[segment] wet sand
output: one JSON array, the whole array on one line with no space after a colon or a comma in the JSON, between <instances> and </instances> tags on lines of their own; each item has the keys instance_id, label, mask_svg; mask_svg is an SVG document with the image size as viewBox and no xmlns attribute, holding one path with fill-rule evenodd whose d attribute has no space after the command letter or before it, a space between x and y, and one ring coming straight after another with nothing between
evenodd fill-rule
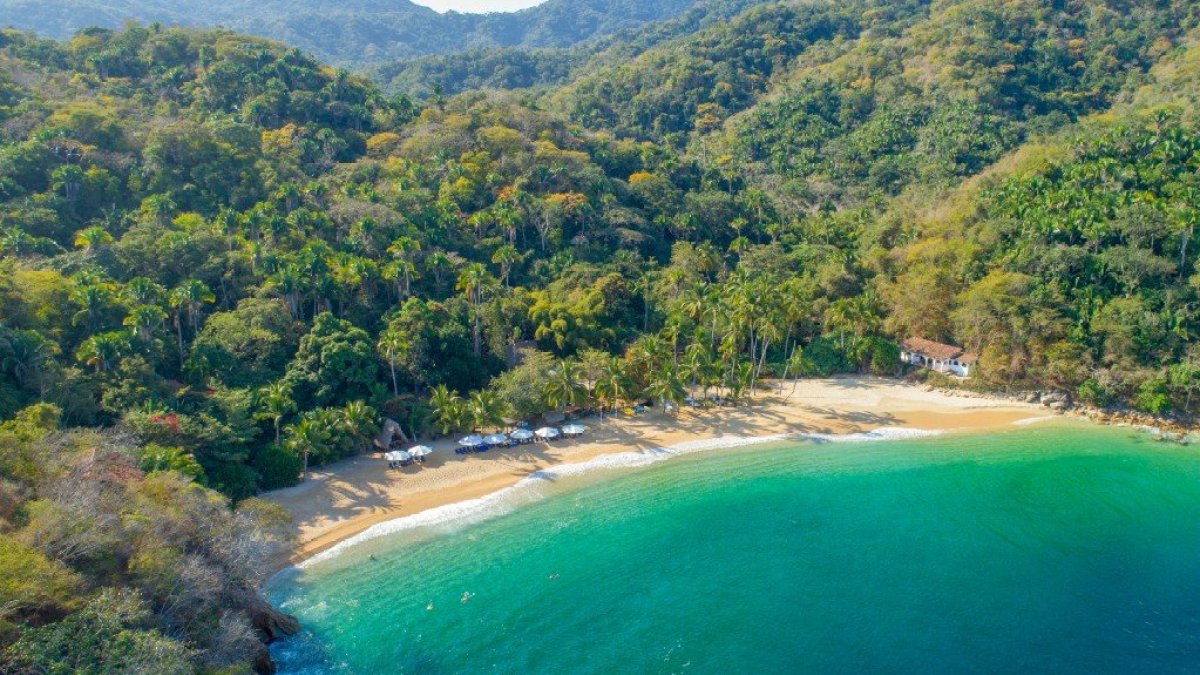
<instances>
[{"instance_id":1,"label":"wet sand","mask_svg":"<svg viewBox=\"0 0 1200 675\"><path fill-rule=\"evenodd\" d=\"M308 480L298 486L268 493L263 497L284 507L292 516L296 544L290 556L279 561L279 567L305 560L378 523L452 503L477 498L512 485L533 472L560 464L582 462L604 454L656 448L717 437L748 437L784 434L851 434L889 427L944 431L981 431L1008 428L1023 421L1046 417L1047 410L1039 406L980 397L954 396L887 379L848 378L799 381L793 393L791 382L783 385L782 392L763 390L737 407L684 409L674 414L654 413L583 420L589 431L583 439L540 443L467 455L455 455L453 438L434 443L435 452L424 464L390 471L379 453L346 460L311 472Z\"/></svg>"}]
</instances>

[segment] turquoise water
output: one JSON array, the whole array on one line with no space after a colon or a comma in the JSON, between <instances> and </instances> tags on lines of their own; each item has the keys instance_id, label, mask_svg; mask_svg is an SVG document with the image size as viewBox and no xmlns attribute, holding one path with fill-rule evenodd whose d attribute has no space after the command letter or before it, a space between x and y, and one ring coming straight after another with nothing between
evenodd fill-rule
<instances>
[{"instance_id":1,"label":"turquoise water","mask_svg":"<svg viewBox=\"0 0 1200 675\"><path fill-rule=\"evenodd\" d=\"M306 631L272 648L284 673L1200 673L1200 453L1124 430L1032 427L1007 433L843 444L809 442L704 454L555 487L557 494L496 518L435 536L401 535L380 539L271 584L270 596L300 619Z\"/></svg>"}]
</instances>

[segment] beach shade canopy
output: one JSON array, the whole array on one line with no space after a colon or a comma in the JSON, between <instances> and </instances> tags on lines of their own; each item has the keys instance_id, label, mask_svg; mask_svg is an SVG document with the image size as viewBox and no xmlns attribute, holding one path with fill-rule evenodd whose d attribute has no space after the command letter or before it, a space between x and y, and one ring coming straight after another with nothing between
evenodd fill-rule
<instances>
[{"instance_id":1,"label":"beach shade canopy","mask_svg":"<svg viewBox=\"0 0 1200 675\"><path fill-rule=\"evenodd\" d=\"M518 429L509 434L509 437L515 440L521 441L530 439L534 436L533 432L526 429Z\"/></svg>"},{"instance_id":2,"label":"beach shade canopy","mask_svg":"<svg viewBox=\"0 0 1200 675\"><path fill-rule=\"evenodd\" d=\"M469 435L459 440L458 442L460 446L471 447L477 447L485 444L483 437L478 435Z\"/></svg>"},{"instance_id":3,"label":"beach shade canopy","mask_svg":"<svg viewBox=\"0 0 1200 675\"><path fill-rule=\"evenodd\" d=\"M561 435L558 429L553 427L544 427L538 429L533 433L540 438L547 439L552 439L557 438Z\"/></svg>"},{"instance_id":4,"label":"beach shade canopy","mask_svg":"<svg viewBox=\"0 0 1200 675\"><path fill-rule=\"evenodd\" d=\"M416 446L409 449L408 452L413 458L422 458L430 455L433 451L433 449L427 446Z\"/></svg>"},{"instance_id":5,"label":"beach shade canopy","mask_svg":"<svg viewBox=\"0 0 1200 675\"><path fill-rule=\"evenodd\" d=\"M586 432L587 430L585 426L578 424L570 424L562 426L562 432L567 435L580 435Z\"/></svg>"},{"instance_id":6,"label":"beach shade canopy","mask_svg":"<svg viewBox=\"0 0 1200 675\"><path fill-rule=\"evenodd\" d=\"M508 442L509 438L506 434L492 434L485 437L484 440L488 445L500 445Z\"/></svg>"},{"instance_id":7,"label":"beach shade canopy","mask_svg":"<svg viewBox=\"0 0 1200 675\"><path fill-rule=\"evenodd\" d=\"M408 461L412 459L412 455L410 453L403 451L394 451L384 454L386 461Z\"/></svg>"}]
</instances>

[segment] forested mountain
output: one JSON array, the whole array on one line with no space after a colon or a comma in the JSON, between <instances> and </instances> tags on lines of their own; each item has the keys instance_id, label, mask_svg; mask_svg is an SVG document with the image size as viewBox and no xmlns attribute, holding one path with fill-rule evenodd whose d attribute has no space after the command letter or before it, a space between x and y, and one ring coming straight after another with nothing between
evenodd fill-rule
<instances>
[{"instance_id":1,"label":"forested mountain","mask_svg":"<svg viewBox=\"0 0 1200 675\"><path fill-rule=\"evenodd\" d=\"M764 2L764 0L706 0L696 3L678 16L595 38L571 47L547 48L514 47L479 49L383 62L370 70L370 75L388 91L404 91L421 97L436 91L442 94L453 94L472 89L490 88L513 89L566 84L584 67L594 69L606 64L622 63L663 42L698 32L719 22L729 20L747 8Z\"/></svg>"},{"instance_id":2,"label":"forested mountain","mask_svg":"<svg viewBox=\"0 0 1200 675\"><path fill-rule=\"evenodd\" d=\"M181 3L176 0L0 0L0 24L32 31L63 40L88 27L120 28L127 21L171 26L220 27L279 40L340 65L364 65L394 59L496 47L564 48L595 37L678 15L699 0L550 0L539 6L516 12L483 14L441 13L406 0L237 0Z\"/></svg>"},{"instance_id":3,"label":"forested mountain","mask_svg":"<svg viewBox=\"0 0 1200 675\"><path fill-rule=\"evenodd\" d=\"M473 91L425 98L387 95L365 78L329 68L296 49L227 32L143 27L86 30L63 43L0 31L0 603L0 671L21 673L140 669L148 672L237 671L261 653L256 639L283 627L256 594L262 555L283 538L277 517L252 495L300 481L307 467L364 451L386 416L414 436L455 432L571 406L606 407L639 400L674 401L718 387L735 401L769 378L899 370L897 341L909 335L953 341L981 354L976 387L1051 389L1090 403L1189 416L1200 375L1196 225L1200 218L1197 6L1190 2L948 0L936 3L852 0L756 5L727 22L666 23L585 48L567 67L507 83L567 82L533 92Z\"/></svg>"}]
</instances>

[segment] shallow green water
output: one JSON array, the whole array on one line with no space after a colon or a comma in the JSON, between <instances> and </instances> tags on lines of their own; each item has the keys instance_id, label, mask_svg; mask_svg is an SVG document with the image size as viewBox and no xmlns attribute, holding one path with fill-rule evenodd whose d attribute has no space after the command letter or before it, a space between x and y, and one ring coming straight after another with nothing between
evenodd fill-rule
<instances>
[{"instance_id":1,"label":"shallow green water","mask_svg":"<svg viewBox=\"0 0 1200 675\"><path fill-rule=\"evenodd\" d=\"M432 537L410 533L378 539L271 585L270 595L303 622L305 633L274 646L283 673L426 673L1200 673L1200 453L1121 430L1032 427L1004 434L839 444L806 442L768 448L716 451L552 488L559 493L499 517Z\"/></svg>"}]
</instances>

